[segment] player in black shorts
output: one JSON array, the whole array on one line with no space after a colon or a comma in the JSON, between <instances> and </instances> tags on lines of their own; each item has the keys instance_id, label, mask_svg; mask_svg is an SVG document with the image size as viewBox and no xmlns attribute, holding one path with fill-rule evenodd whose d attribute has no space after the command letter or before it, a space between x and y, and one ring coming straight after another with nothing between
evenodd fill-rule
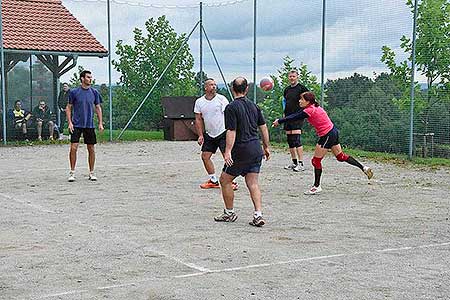
<instances>
[{"instance_id":1,"label":"player in black shorts","mask_svg":"<svg viewBox=\"0 0 450 300\"><path fill-rule=\"evenodd\" d=\"M301 131L304 120L288 121L284 125L284 130L286 131L290 154L291 154L292 163L285 166L285 169L296 171L294 172L304 171L303 158L303 147L301 141ZM283 105L284 109L284 116L286 117L302 110L297 103L302 93L309 90L298 82L298 70L291 70L288 74L290 85L285 88L284 93Z\"/></svg>"},{"instance_id":2,"label":"player in black shorts","mask_svg":"<svg viewBox=\"0 0 450 300\"><path fill-rule=\"evenodd\" d=\"M260 109L251 101L246 96L248 89L247 79L239 77L232 81L232 90L234 97L234 101L225 108L226 147L224 155L225 164L220 177L221 189L225 207L223 214L213 219L218 222L233 222L238 218L233 209L234 197L234 193L232 187L232 180L239 176L243 176L250 194L254 207L254 216L252 221L248 224L259 227L264 225L265 221L262 216L261 193L258 182L258 177L263 156L270 158L268 130ZM260 130L263 144L262 149L258 135L258 129Z\"/></svg>"}]
</instances>

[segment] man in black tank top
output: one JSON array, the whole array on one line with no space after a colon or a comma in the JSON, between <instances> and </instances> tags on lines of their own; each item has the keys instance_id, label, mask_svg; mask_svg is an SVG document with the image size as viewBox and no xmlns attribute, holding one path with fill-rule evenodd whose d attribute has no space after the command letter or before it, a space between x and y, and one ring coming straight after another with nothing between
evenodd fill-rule
<instances>
[{"instance_id":1,"label":"man in black tank top","mask_svg":"<svg viewBox=\"0 0 450 300\"><path fill-rule=\"evenodd\" d=\"M301 131L303 123L303 119L298 121L292 121L284 123L284 129L287 135L287 140L291 156L292 163L286 166L284 169L296 171L294 172L304 171L303 160L303 149L301 141ZM295 70L291 70L288 74L290 85L284 89L284 95L283 103L284 109L284 117L286 117L297 112L301 111L299 104L300 95L309 90L298 82L298 72Z\"/></svg>"}]
</instances>

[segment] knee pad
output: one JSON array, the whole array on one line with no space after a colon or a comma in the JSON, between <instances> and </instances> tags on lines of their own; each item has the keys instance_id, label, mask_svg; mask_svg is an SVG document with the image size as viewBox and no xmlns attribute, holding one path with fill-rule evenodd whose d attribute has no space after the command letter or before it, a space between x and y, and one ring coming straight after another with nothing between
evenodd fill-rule
<instances>
[{"instance_id":1,"label":"knee pad","mask_svg":"<svg viewBox=\"0 0 450 300\"><path fill-rule=\"evenodd\" d=\"M300 147L302 146L301 141L300 134L288 134L287 137L287 141L290 149L291 148L295 148Z\"/></svg>"},{"instance_id":2,"label":"knee pad","mask_svg":"<svg viewBox=\"0 0 450 300\"><path fill-rule=\"evenodd\" d=\"M341 162L347 161L349 157L349 156L342 152L340 153L337 155L336 154L336 159Z\"/></svg>"},{"instance_id":3,"label":"knee pad","mask_svg":"<svg viewBox=\"0 0 450 300\"><path fill-rule=\"evenodd\" d=\"M315 169L322 169L321 160L324 158L314 157L313 157L311 161L313 166L314 166Z\"/></svg>"}]
</instances>

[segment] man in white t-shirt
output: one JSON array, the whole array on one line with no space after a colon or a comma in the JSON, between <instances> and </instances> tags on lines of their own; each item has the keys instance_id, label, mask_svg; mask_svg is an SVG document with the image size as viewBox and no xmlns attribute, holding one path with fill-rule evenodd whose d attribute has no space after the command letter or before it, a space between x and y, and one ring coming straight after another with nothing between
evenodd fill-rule
<instances>
[{"instance_id":1,"label":"man in white t-shirt","mask_svg":"<svg viewBox=\"0 0 450 300\"><path fill-rule=\"evenodd\" d=\"M216 188L220 188L218 177L216 175L214 165L211 159L212 154L216 153L218 147L223 155L226 144L226 133L224 121L224 114L225 108L229 103L226 97L217 93L217 86L215 80L211 78L206 79L204 84L205 94L196 100L194 108L195 118L196 116L195 123L198 135L198 144L202 146L201 150L202 152L201 157L205 168L210 178L199 186L203 189ZM235 182L232 188L237 189L237 185Z\"/></svg>"}]
</instances>

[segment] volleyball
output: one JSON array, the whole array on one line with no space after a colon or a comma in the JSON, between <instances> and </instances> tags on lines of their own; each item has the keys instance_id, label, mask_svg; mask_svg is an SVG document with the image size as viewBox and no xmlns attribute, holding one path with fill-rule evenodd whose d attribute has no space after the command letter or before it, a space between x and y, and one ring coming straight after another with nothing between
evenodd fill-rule
<instances>
[{"instance_id":1,"label":"volleyball","mask_svg":"<svg viewBox=\"0 0 450 300\"><path fill-rule=\"evenodd\" d=\"M261 79L260 84L260 88L265 91L269 91L273 89L274 85L273 79L269 77L265 77Z\"/></svg>"}]
</instances>

